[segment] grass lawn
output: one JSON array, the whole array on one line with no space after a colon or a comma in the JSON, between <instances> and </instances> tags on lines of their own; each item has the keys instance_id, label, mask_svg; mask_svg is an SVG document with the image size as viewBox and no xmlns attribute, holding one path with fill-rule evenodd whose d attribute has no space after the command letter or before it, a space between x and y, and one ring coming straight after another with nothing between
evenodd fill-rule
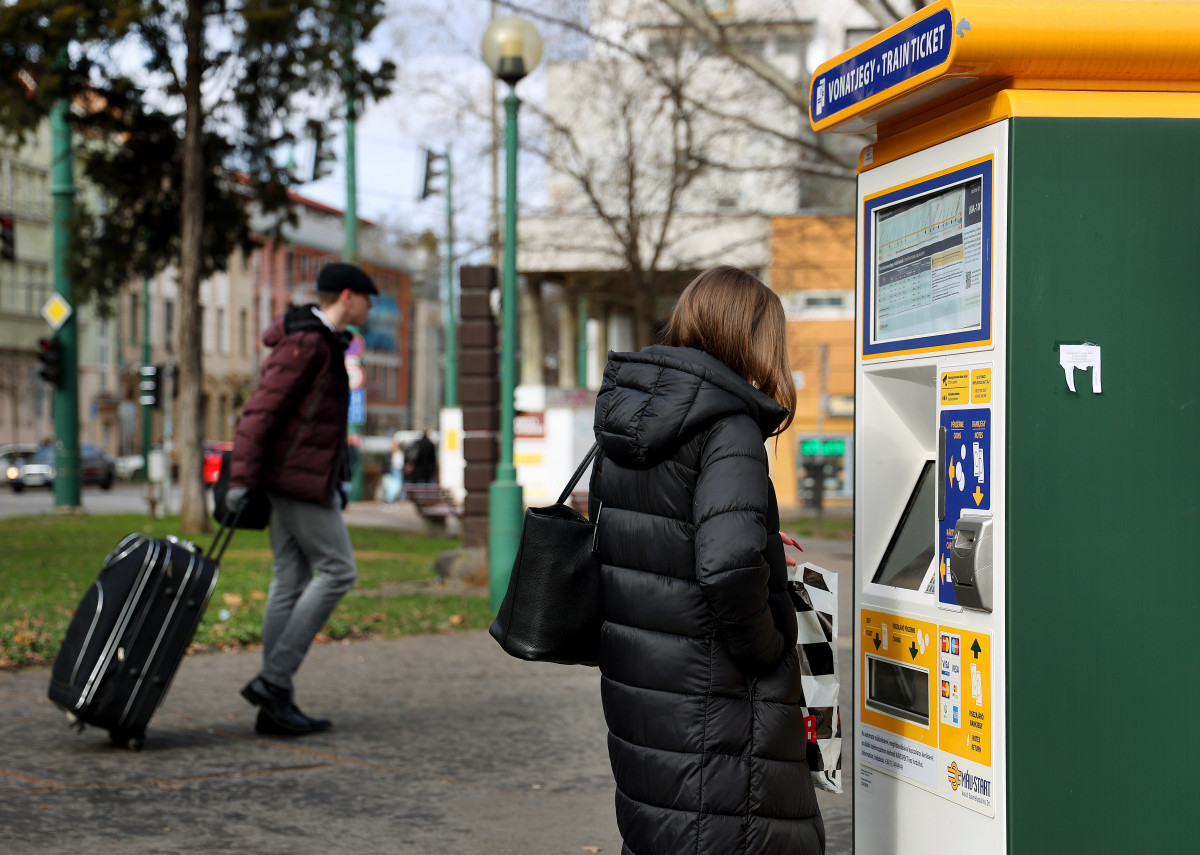
<instances>
[{"instance_id":1,"label":"grass lawn","mask_svg":"<svg viewBox=\"0 0 1200 855\"><path fill-rule=\"evenodd\" d=\"M123 536L134 531L162 537L179 531L178 519L149 520L142 514L103 516L68 516L48 515L0 520L0 669L38 665L52 661L76 606L95 578L105 557ZM380 529L350 527L360 574L356 588L342 600L317 640L368 637L390 638L404 635L485 628L492 618L486 593L444 593L434 585L434 561L440 552L457 547L460 542ZM217 585L192 649L234 648L259 642L266 596L271 578L271 557L267 531L238 531L224 555Z\"/></svg>"}]
</instances>

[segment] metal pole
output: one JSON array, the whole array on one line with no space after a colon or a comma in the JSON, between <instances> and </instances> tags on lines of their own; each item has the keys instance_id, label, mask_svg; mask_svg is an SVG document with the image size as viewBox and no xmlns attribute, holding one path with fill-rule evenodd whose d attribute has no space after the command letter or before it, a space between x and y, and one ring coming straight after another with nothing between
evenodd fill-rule
<instances>
[{"instance_id":1,"label":"metal pole","mask_svg":"<svg viewBox=\"0 0 1200 855\"><path fill-rule=\"evenodd\" d=\"M817 510L816 530L819 535L823 531L825 463L824 456L824 422L828 404L828 344L823 342L820 346L820 386L816 426L818 445L818 476L821 482L816 493L818 497Z\"/></svg>"},{"instance_id":2,"label":"metal pole","mask_svg":"<svg viewBox=\"0 0 1200 855\"><path fill-rule=\"evenodd\" d=\"M515 403L517 308L516 267L517 118L520 100L513 91L504 100L506 119L505 146L506 170L504 261L501 298L502 315L501 336L500 431L500 455L495 480L489 487L489 559L490 601L493 611L498 610L507 588L513 562L517 552L522 524L523 502L522 487L517 483L513 454Z\"/></svg>"},{"instance_id":3,"label":"metal pole","mask_svg":"<svg viewBox=\"0 0 1200 855\"><path fill-rule=\"evenodd\" d=\"M578 310L577 357L576 361L577 377L577 387L581 389L588 389L588 354L587 327L590 309L588 297L582 295L578 301Z\"/></svg>"},{"instance_id":4,"label":"metal pole","mask_svg":"<svg viewBox=\"0 0 1200 855\"><path fill-rule=\"evenodd\" d=\"M454 276L454 241L452 187L453 183L452 163L450 147L448 145L445 154L446 174L446 217L447 227L445 279L446 308L444 405L449 408L458 406L458 370L457 315L457 303Z\"/></svg>"},{"instance_id":5,"label":"metal pole","mask_svg":"<svg viewBox=\"0 0 1200 855\"><path fill-rule=\"evenodd\" d=\"M344 216L344 262L357 265L359 256L358 237L356 162L355 116L356 112L353 87L353 40L352 21L348 15L345 42L346 65L343 69L346 103L346 152L345 156L346 182L346 202ZM363 475L361 454L355 454L348 499L356 501L361 500L363 495ZM348 432L356 451L359 447L357 438L362 432L361 425L348 425ZM352 332L362 333L357 327L350 327Z\"/></svg>"},{"instance_id":6,"label":"metal pole","mask_svg":"<svg viewBox=\"0 0 1200 855\"><path fill-rule=\"evenodd\" d=\"M78 508L80 503L77 311L72 311L57 333L61 349L62 382L55 388L53 402L55 429L55 507ZM59 99L51 110L52 152L52 179L53 213L54 291L74 309L73 286L67 274L66 263L74 205L73 159L71 133L67 120L69 105L67 99Z\"/></svg>"},{"instance_id":7,"label":"metal pole","mask_svg":"<svg viewBox=\"0 0 1200 855\"><path fill-rule=\"evenodd\" d=\"M346 172L346 205L344 215L344 261L351 264L357 264L359 255L356 186L356 158L355 119L352 95L348 91L347 95L345 168Z\"/></svg>"},{"instance_id":8,"label":"metal pole","mask_svg":"<svg viewBox=\"0 0 1200 855\"><path fill-rule=\"evenodd\" d=\"M143 473L146 477L147 497L151 516L155 516L153 486L149 477L149 463L152 417L152 406L142 403L142 441ZM144 274L142 292L143 306L142 366L150 365L151 357L150 326L150 277ZM165 377L158 377L159 389L158 394L162 396L162 384ZM170 401L163 402L163 406L170 406Z\"/></svg>"}]
</instances>

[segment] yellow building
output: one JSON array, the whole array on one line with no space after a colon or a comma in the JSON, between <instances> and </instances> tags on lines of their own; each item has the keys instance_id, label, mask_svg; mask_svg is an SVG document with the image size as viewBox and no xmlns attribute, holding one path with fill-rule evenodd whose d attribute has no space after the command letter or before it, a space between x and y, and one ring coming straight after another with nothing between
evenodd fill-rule
<instances>
[{"instance_id":1,"label":"yellow building","mask_svg":"<svg viewBox=\"0 0 1200 855\"><path fill-rule=\"evenodd\" d=\"M797 390L796 415L788 431L773 444L772 474L781 509L804 507L806 495L811 499L816 464L824 464L824 506L849 505L852 499L853 461L855 222L852 215L817 214L772 218L769 283L780 296L787 316L789 355Z\"/></svg>"}]
</instances>

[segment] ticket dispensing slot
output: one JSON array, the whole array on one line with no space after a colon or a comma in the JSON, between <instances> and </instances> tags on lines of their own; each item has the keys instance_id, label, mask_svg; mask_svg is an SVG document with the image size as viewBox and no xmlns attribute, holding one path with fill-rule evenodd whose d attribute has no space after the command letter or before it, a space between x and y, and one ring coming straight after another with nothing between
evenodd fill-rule
<instances>
[{"instance_id":1,"label":"ticket dispensing slot","mask_svg":"<svg viewBox=\"0 0 1200 855\"><path fill-rule=\"evenodd\" d=\"M992 612L992 523L991 519L969 518L960 518L956 524L950 554L950 574L955 595L959 604L968 609Z\"/></svg>"},{"instance_id":2,"label":"ticket dispensing slot","mask_svg":"<svg viewBox=\"0 0 1200 855\"><path fill-rule=\"evenodd\" d=\"M898 717L925 727L929 727L929 674L927 670L910 666L900 662L869 655L866 658L868 671L866 705L875 711Z\"/></svg>"}]
</instances>

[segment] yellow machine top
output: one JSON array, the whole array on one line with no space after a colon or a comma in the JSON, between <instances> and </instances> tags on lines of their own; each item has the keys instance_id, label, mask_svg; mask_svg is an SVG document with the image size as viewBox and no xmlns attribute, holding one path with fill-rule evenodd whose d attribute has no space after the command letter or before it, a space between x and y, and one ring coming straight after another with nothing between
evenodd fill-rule
<instances>
[{"instance_id":1,"label":"yellow machine top","mask_svg":"<svg viewBox=\"0 0 1200 855\"><path fill-rule=\"evenodd\" d=\"M971 126L984 122L980 109L990 113L1053 115L1093 114L1099 101L1102 115L1112 113L1112 102L1104 107L1104 93L1140 93L1137 103L1123 97L1119 115L1196 115L1200 86L1200 2L1188 0L940 0L821 65L813 76L810 92L810 114L813 130L852 133L878 133L882 138L975 104L974 116L959 115L957 124ZM1024 111L1014 106L1012 91L1038 93L1022 100ZM1188 98L1171 100L1170 94L1187 93Z\"/></svg>"}]
</instances>

